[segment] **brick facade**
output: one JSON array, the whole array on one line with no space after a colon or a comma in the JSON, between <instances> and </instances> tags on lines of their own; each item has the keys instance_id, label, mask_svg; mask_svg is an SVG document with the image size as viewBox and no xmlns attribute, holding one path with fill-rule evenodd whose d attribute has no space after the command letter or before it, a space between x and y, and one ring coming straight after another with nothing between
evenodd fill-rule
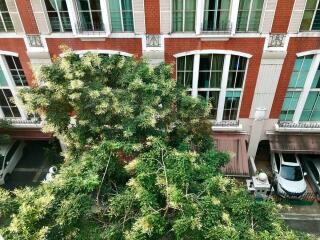
<instances>
[{"instance_id":1,"label":"brick facade","mask_svg":"<svg viewBox=\"0 0 320 240\"><path fill-rule=\"evenodd\" d=\"M0 38L0 50L4 51L8 51L18 53L19 58L21 63L29 85L32 85L33 77L32 69L30 65L30 60L27 54L27 50L23 39L16 38L10 39L12 38Z\"/></svg>"},{"instance_id":2,"label":"brick facade","mask_svg":"<svg viewBox=\"0 0 320 240\"><path fill-rule=\"evenodd\" d=\"M39 34L39 31L36 22L33 12L31 4L31 1L27 0L20 0L16 1L17 7L21 18L22 24L23 22L24 29L27 34Z\"/></svg>"},{"instance_id":3,"label":"brick facade","mask_svg":"<svg viewBox=\"0 0 320 240\"><path fill-rule=\"evenodd\" d=\"M294 38L290 38L286 57L284 62L279 81L276 92L270 115L270 118L278 118L280 114L283 103L285 96L289 83L294 66L295 61L297 56L295 54L306 51L320 49L320 42L319 38L302 38L296 37Z\"/></svg>"},{"instance_id":4,"label":"brick facade","mask_svg":"<svg viewBox=\"0 0 320 240\"><path fill-rule=\"evenodd\" d=\"M274 33L285 33L287 32L291 16L291 15L295 0L278 0L275 14L272 26L272 28L271 32Z\"/></svg>"},{"instance_id":5,"label":"brick facade","mask_svg":"<svg viewBox=\"0 0 320 240\"><path fill-rule=\"evenodd\" d=\"M142 44L141 39L137 38L109 38L103 41L82 41L78 38L51 38L47 39L47 43L49 51L51 57L58 56L61 52L61 46L65 45L65 46L69 47L74 50L91 50L95 49L120 51L133 54L137 58L142 57Z\"/></svg>"},{"instance_id":6,"label":"brick facade","mask_svg":"<svg viewBox=\"0 0 320 240\"><path fill-rule=\"evenodd\" d=\"M250 54L252 55L249 62L245 83L243 96L239 116L241 118L248 118L249 116L254 93L255 88L260 65L262 53L263 51L264 39L258 38L247 38L231 39L227 41L202 41L199 39L185 39L182 38L178 39L165 39L165 60L167 63L171 63L175 64L175 60L174 55L178 53L196 50L204 50L209 49L214 50L232 50Z\"/></svg>"},{"instance_id":7,"label":"brick facade","mask_svg":"<svg viewBox=\"0 0 320 240\"><path fill-rule=\"evenodd\" d=\"M160 4L159 0L145 0L144 3L145 14L146 32L148 34L160 34Z\"/></svg>"}]
</instances>

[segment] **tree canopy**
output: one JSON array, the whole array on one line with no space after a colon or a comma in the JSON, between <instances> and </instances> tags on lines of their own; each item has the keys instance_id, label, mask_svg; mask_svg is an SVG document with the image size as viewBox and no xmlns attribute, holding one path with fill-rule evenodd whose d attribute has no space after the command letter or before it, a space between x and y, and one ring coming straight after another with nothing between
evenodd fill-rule
<instances>
[{"instance_id":1,"label":"tree canopy","mask_svg":"<svg viewBox=\"0 0 320 240\"><path fill-rule=\"evenodd\" d=\"M213 144L208 116L211 106L205 101L199 98L192 98L183 87L177 85L172 78L171 66L162 64L153 69L145 61L121 56L105 56L89 53L80 57L68 49L63 57L55 59L52 65L43 67L38 75L39 85L22 91L21 96L29 111L39 113L46 121L45 131L51 131L66 143L68 149L64 153L64 163L59 166L59 174L51 181L38 186L10 191L0 190L0 202L1 234L7 239L171 239L301 239L308 238L289 230L280 218L276 204L272 201L256 202L237 181L223 176L219 169L228 162L229 155L215 150Z\"/></svg>"}]
</instances>

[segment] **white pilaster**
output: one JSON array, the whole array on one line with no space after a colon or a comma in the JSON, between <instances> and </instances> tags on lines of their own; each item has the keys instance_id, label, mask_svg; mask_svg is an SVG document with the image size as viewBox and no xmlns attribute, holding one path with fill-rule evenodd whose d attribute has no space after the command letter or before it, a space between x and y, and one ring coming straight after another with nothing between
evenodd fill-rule
<instances>
[{"instance_id":1,"label":"white pilaster","mask_svg":"<svg viewBox=\"0 0 320 240\"><path fill-rule=\"evenodd\" d=\"M196 4L196 24L195 28L196 34L201 34L202 25L204 9L204 1L206 0L198 0Z\"/></svg>"},{"instance_id":2,"label":"white pilaster","mask_svg":"<svg viewBox=\"0 0 320 240\"><path fill-rule=\"evenodd\" d=\"M195 54L194 57L193 72L192 89L192 95L193 97L197 97L198 91L197 92L198 86L199 71L200 59L200 54Z\"/></svg>"},{"instance_id":3,"label":"white pilaster","mask_svg":"<svg viewBox=\"0 0 320 240\"><path fill-rule=\"evenodd\" d=\"M231 25L231 34L235 34L236 28L237 19L239 6L239 1L241 0L232 0L231 7L230 21Z\"/></svg>"},{"instance_id":4,"label":"white pilaster","mask_svg":"<svg viewBox=\"0 0 320 240\"><path fill-rule=\"evenodd\" d=\"M318 54L313 57L313 59L312 64L311 64L309 72L306 79L305 85L301 93L299 100L297 104L296 110L293 117L292 121L295 123L298 123L300 119L304 106L308 96L310 90L312 85L313 80L318 68L320 61L320 54Z\"/></svg>"},{"instance_id":5,"label":"white pilaster","mask_svg":"<svg viewBox=\"0 0 320 240\"><path fill-rule=\"evenodd\" d=\"M74 0L66 0L66 2L67 6L70 19L70 22L72 27L72 31L75 36L77 33L77 26L78 28L77 19L77 10L74 2L72 1Z\"/></svg>"},{"instance_id":6,"label":"white pilaster","mask_svg":"<svg viewBox=\"0 0 320 240\"><path fill-rule=\"evenodd\" d=\"M102 12L102 18L106 34L110 34L110 30L109 17L108 19L109 14L107 5L107 1L105 0L100 0L100 4Z\"/></svg>"},{"instance_id":7,"label":"white pilaster","mask_svg":"<svg viewBox=\"0 0 320 240\"><path fill-rule=\"evenodd\" d=\"M230 54L226 54L225 56L223 68L223 72L221 82L221 87L219 96L219 100L217 112L217 122L221 122L223 117L223 112L225 101L226 92L228 79L229 68L230 64L231 56Z\"/></svg>"}]
</instances>

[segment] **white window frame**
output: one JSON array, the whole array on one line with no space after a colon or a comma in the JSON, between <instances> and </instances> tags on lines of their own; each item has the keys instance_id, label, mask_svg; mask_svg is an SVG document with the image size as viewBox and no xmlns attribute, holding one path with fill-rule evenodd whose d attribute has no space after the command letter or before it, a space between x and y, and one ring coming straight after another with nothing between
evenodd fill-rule
<instances>
[{"instance_id":1,"label":"white window frame","mask_svg":"<svg viewBox=\"0 0 320 240\"><path fill-rule=\"evenodd\" d=\"M71 26L71 31L65 31L64 27L63 26L61 17L60 12L61 11L56 11L58 16L60 28L62 31L53 32L56 33L69 33L74 31L74 25L72 23L70 11L70 4L68 4L69 0L65 0L66 2L69 18ZM50 24L51 33L52 31L52 27L50 19L48 12L48 10L45 2L46 0L44 2L44 8L45 8L48 21L48 24ZM58 6L56 0L54 0L55 5L58 10Z\"/></svg>"},{"instance_id":2,"label":"white window frame","mask_svg":"<svg viewBox=\"0 0 320 240\"><path fill-rule=\"evenodd\" d=\"M107 4L107 0L100 0L100 4L103 24L104 30L93 30L77 31L80 30L80 22L78 9L77 0L66 0L69 13L70 19L72 25L73 33L81 36L84 35L92 35L89 33L95 32L104 33L106 34L99 34L99 36L103 36L104 37L110 34L110 30L109 19L108 20L109 14ZM98 35L93 34L94 38ZM91 22L92 20L92 13L91 16ZM90 12L91 14L91 9Z\"/></svg>"},{"instance_id":3,"label":"white window frame","mask_svg":"<svg viewBox=\"0 0 320 240\"><path fill-rule=\"evenodd\" d=\"M294 113L292 120L293 123L299 123L301 115L309 93L311 89L312 84L320 62L320 50L315 50L317 51L309 51L298 54L297 53L297 57L310 55L311 52L311 54L313 53L314 55L309 71L307 75L305 83L300 95L295 112Z\"/></svg>"},{"instance_id":4,"label":"white window frame","mask_svg":"<svg viewBox=\"0 0 320 240\"><path fill-rule=\"evenodd\" d=\"M220 122L224 121L223 118L223 114L225 102L226 94L227 91L240 91L237 89L240 89L241 93L239 101L239 109L237 113L237 119L239 119L240 112L242 100L248 70L249 62L252 55L245 53L236 51L226 50L197 50L175 54L174 57L177 58L182 57L188 55L194 55L193 74L192 84L192 88L191 92L193 97L198 97L198 81L199 77L200 55L203 54L221 54L225 55L222 75L221 82L221 87L219 88L220 93L219 96L219 100L217 110L217 115L216 122ZM230 65L231 55L235 55L240 56L247 58L246 69L244 76L243 85L241 89L239 88L227 88L227 85ZM206 88L207 91L210 91L211 88ZM177 72L177 63L176 65L176 74ZM213 91L218 90L218 89L214 88ZM202 87L200 90L204 90Z\"/></svg>"},{"instance_id":5,"label":"white window frame","mask_svg":"<svg viewBox=\"0 0 320 240\"><path fill-rule=\"evenodd\" d=\"M311 23L310 24L309 29L307 31L316 31L314 32L320 31L320 30L312 30L312 29L314 22L317 10L319 6L320 2L320 0L317 0L317 3L315 8L314 11ZM301 28L303 17L306 9L304 9L303 14L301 20L301 22L299 28L299 32L301 32L300 30ZM307 30L305 30L301 31L304 32ZM306 2L307 4L307 0L306 0Z\"/></svg>"},{"instance_id":6,"label":"white window frame","mask_svg":"<svg viewBox=\"0 0 320 240\"><path fill-rule=\"evenodd\" d=\"M183 0L183 7L182 11L183 17L183 26L182 31L173 31L173 5L175 4L172 2L176 0L172 0L170 1L171 7L171 21L169 22L172 22L170 31L173 33L183 33L187 32L188 33L197 32L197 27L199 19L198 20L198 15L201 15L198 13L199 5L200 4L202 3L200 2L205 0L196 0L196 3L195 8L196 6L195 13L195 22L194 31L185 31L185 1L187 0Z\"/></svg>"},{"instance_id":7,"label":"white window frame","mask_svg":"<svg viewBox=\"0 0 320 240\"><path fill-rule=\"evenodd\" d=\"M112 33L128 33L135 32L135 23L134 8L133 1L135 0L129 0L131 1L132 11L131 9L132 15L133 27L133 31L126 31L124 30L123 15L122 4L121 0L116 0L119 2L120 10L121 27L122 28L121 31L112 31ZM111 13L109 5L107 6L108 8L108 13L110 25L110 29L112 30L112 26ZM108 2L109 4L109 1Z\"/></svg>"},{"instance_id":8,"label":"white window frame","mask_svg":"<svg viewBox=\"0 0 320 240\"><path fill-rule=\"evenodd\" d=\"M5 58L5 55L19 57L17 53L4 51L0 51L0 67L2 71L7 82L7 86L0 86L0 89L9 89L11 92L15 101L15 105L16 105L20 113L22 119L26 120L27 116L22 106L23 106L21 102L17 97L17 89L20 88L26 88L22 86L16 86L13 79ZM13 119L19 119L19 117L5 117L3 112L1 108L0 109L0 118Z\"/></svg>"},{"instance_id":9,"label":"white window frame","mask_svg":"<svg viewBox=\"0 0 320 240\"><path fill-rule=\"evenodd\" d=\"M202 16L201 26L200 26L202 30L202 32L208 32L212 33L217 32L222 32L219 30L204 30L203 28L205 12L205 1L207 0L203 0L203 4L202 11L203 15ZM231 25L231 29L232 27L232 22L231 24L232 15L234 14L233 11L234 5L233 0L230 0L229 12L228 21ZM217 12L215 13L221 12L221 10L213 10L213 12ZM216 18L215 20L215 25L217 25ZM234 1L237 2L238 2L238 6L239 4L239 0ZM217 15L214 16L217 17ZM220 0L222 1L224 0ZM218 3L217 1L216 3ZM222 31L223 33L223 30Z\"/></svg>"},{"instance_id":10,"label":"white window frame","mask_svg":"<svg viewBox=\"0 0 320 240\"><path fill-rule=\"evenodd\" d=\"M7 6L7 4L5 0L2 1L4 1L6 5L7 11L1 11L0 9L0 18L5 30L6 31L2 32L0 30L0 33L5 33L3 32L8 33L15 32L15 28L12 20L11 15ZM8 31L7 28L7 27L5 23L4 19L2 15L2 13L8 13L12 24L13 26L13 30L11 31L12 30Z\"/></svg>"},{"instance_id":11,"label":"white window frame","mask_svg":"<svg viewBox=\"0 0 320 240\"><path fill-rule=\"evenodd\" d=\"M248 14L248 18L246 24L246 30L244 31L238 31L236 30L237 33L247 33L247 32L251 33L251 32L253 33L260 32L260 31L262 24L263 13L265 8L266 2L269 0L263 0L263 4L262 6L260 19L259 23L259 27L258 27L257 31L250 31L248 30L249 26L250 18L252 13L252 9L253 1L256 1L254 0L250 0L250 5ZM238 23L237 18L235 24L236 24L235 28L235 30ZM238 7L238 13L239 11L239 5L241 0L239 0Z\"/></svg>"}]
</instances>

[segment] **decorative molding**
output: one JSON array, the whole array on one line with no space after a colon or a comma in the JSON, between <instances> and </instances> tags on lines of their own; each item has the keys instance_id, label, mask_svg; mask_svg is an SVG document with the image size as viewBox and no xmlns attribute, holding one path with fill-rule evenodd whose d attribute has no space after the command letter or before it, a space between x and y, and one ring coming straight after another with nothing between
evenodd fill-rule
<instances>
[{"instance_id":1,"label":"decorative molding","mask_svg":"<svg viewBox=\"0 0 320 240\"><path fill-rule=\"evenodd\" d=\"M146 35L146 47L161 47L162 43L161 45L161 35Z\"/></svg>"},{"instance_id":2,"label":"decorative molding","mask_svg":"<svg viewBox=\"0 0 320 240\"><path fill-rule=\"evenodd\" d=\"M29 47L41 47L42 49L43 45L42 40L41 41L41 36L38 34L29 34L31 35L27 35L27 39Z\"/></svg>"},{"instance_id":3,"label":"decorative molding","mask_svg":"<svg viewBox=\"0 0 320 240\"><path fill-rule=\"evenodd\" d=\"M272 47L272 48L276 47L277 48L281 48L285 46L285 42L286 36L285 34L270 34L268 44L268 48Z\"/></svg>"}]
</instances>

